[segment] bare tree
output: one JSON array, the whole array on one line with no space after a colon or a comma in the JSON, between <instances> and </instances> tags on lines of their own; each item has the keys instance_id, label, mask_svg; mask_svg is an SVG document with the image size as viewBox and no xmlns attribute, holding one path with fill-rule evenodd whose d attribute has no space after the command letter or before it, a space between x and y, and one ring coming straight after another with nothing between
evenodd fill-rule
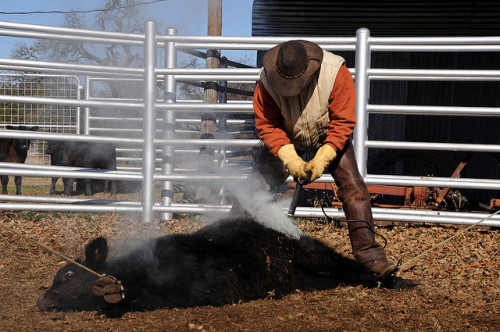
<instances>
[{"instance_id":1,"label":"bare tree","mask_svg":"<svg viewBox=\"0 0 500 332\"><path fill-rule=\"evenodd\" d=\"M123 44L95 44L70 41L63 41L40 39L31 44L21 43L11 52L11 57L19 59L41 60L102 65L109 66L140 67L143 63L142 48ZM84 15L71 12L64 14L64 27L105 31L136 33L142 33L145 20L140 7L136 5L136 0L107 0L104 6L105 11L100 12L93 17L93 21L91 25ZM109 82L110 93L112 97L130 96L130 91L138 91L129 87L123 86L123 82Z\"/></svg>"}]
</instances>

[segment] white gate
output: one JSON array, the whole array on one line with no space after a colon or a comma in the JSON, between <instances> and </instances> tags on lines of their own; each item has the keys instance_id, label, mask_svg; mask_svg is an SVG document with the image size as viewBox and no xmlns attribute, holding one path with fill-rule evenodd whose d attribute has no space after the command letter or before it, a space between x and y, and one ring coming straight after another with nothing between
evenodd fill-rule
<instances>
[{"instance_id":1,"label":"white gate","mask_svg":"<svg viewBox=\"0 0 500 332\"><path fill-rule=\"evenodd\" d=\"M41 104L34 104L11 102L3 102L0 107L0 118L1 128L3 129L8 125L24 125L29 126L38 125L43 132L65 133L80 134L80 108L76 107L61 105ZM0 73L0 95L17 96L33 96L50 98L71 99L80 100L81 94L82 86L78 77L70 75L32 74ZM46 146L46 141L40 140L33 140L32 145L28 153L27 163L40 164L50 164L49 156L45 154Z\"/></svg>"}]
</instances>

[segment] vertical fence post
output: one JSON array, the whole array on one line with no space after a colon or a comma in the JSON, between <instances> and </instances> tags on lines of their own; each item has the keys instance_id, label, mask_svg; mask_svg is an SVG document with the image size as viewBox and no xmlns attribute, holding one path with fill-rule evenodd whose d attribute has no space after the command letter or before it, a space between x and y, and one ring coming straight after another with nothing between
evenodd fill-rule
<instances>
[{"instance_id":1,"label":"vertical fence post","mask_svg":"<svg viewBox=\"0 0 500 332\"><path fill-rule=\"evenodd\" d=\"M154 195L154 180L153 178L155 170L155 149L154 142L156 126L155 104L156 100L156 75L155 70L157 63L157 50L156 35L157 31L156 22L152 21L146 21L145 26L144 55L143 98L144 105L143 116L143 137L142 168L143 175L142 186L142 220L146 222L152 222L154 218L153 207L155 198Z\"/></svg>"},{"instance_id":2,"label":"vertical fence post","mask_svg":"<svg viewBox=\"0 0 500 332\"><path fill-rule=\"evenodd\" d=\"M82 99L82 95L81 91L84 90L85 95L84 96L85 100L88 100L87 95L87 87L82 85L79 78L77 77L76 76L77 86L78 84L77 91L77 99L80 100ZM82 114L81 109L82 109L79 105L76 109L76 134L80 134L81 132L81 116Z\"/></svg>"},{"instance_id":3,"label":"vertical fence post","mask_svg":"<svg viewBox=\"0 0 500 332\"><path fill-rule=\"evenodd\" d=\"M224 113L219 114L218 133L218 138L224 139L227 138L227 119L228 115ZM227 81L219 81L219 103L223 104L227 103ZM219 153L218 168L223 169L226 165L226 154L227 150L225 146L221 146L219 149ZM221 200L221 204L226 204L226 196L224 184L220 190ZM220 57L220 68L227 68L227 57Z\"/></svg>"},{"instance_id":4,"label":"vertical fence post","mask_svg":"<svg viewBox=\"0 0 500 332\"><path fill-rule=\"evenodd\" d=\"M370 66L370 47L369 43L370 31L365 28L361 28L356 31L356 36L355 73L356 108L356 128L354 132L354 149L360 173L363 178L367 176L367 149L365 143L368 137L368 118L367 107L369 99L369 83L368 70Z\"/></svg>"},{"instance_id":5,"label":"vertical fence post","mask_svg":"<svg viewBox=\"0 0 500 332\"><path fill-rule=\"evenodd\" d=\"M173 139L175 135L175 113L171 110L166 110L163 114L163 138L168 139ZM165 75L164 80L164 99L165 103L176 103L176 80L174 75ZM173 158L174 150L173 146L163 146L162 165L162 170L163 174L172 174L174 169L174 162ZM174 42L167 42L165 46L165 68L177 68L177 54ZM173 198L173 181L163 181L162 186L161 197L163 206L171 205ZM161 220L171 220L173 217L173 213L161 213ZM174 28L168 28L166 31L166 35L176 35L178 31Z\"/></svg>"},{"instance_id":6,"label":"vertical fence post","mask_svg":"<svg viewBox=\"0 0 500 332\"><path fill-rule=\"evenodd\" d=\"M89 135L90 133L90 109L87 105L84 109L83 118L83 134L85 135ZM86 78L85 89L85 99L87 102L90 98L90 78L87 74ZM77 133L79 134L81 129L80 128L80 124L78 124L77 127Z\"/></svg>"}]
</instances>

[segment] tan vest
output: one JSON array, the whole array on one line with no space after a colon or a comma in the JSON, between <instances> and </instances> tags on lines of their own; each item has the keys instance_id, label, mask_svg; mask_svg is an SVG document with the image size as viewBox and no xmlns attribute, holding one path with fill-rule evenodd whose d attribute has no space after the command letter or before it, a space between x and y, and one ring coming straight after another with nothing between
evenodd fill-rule
<instances>
[{"instance_id":1,"label":"tan vest","mask_svg":"<svg viewBox=\"0 0 500 332\"><path fill-rule=\"evenodd\" d=\"M323 50L323 60L320 68L319 75L315 75L310 83L299 95L291 97L283 97L274 93L269 86L263 67L260 72L260 78L265 88L270 94L280 109L283 117L283 126L289 138L296 148L303 151L314 150L320 147L326 137L330 120L328 108L329 104L329 99L338 72L345 60L341 57Z\"/></svg>"}]
</instances>

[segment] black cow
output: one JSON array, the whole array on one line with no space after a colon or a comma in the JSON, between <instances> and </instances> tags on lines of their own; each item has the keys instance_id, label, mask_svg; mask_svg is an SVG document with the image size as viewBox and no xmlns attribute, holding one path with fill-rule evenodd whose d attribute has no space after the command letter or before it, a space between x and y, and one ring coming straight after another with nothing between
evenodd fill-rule
<instances>
[{"instance_id":1,"label":"black cow","mask_svg":"<svg viewBox=\"0 0 500 332\"><path fill-rule=\"evenodd\" d=\"M38 298L37 304L40 310L100 310L117 313L132 310L150 310L162 307L185 307L207 305L218 306L271 296L279 297L298 289L305 290L333 288L343 282L373 286L377 284L373 276L363 271L355 261L343 256L324 244L305 235L297 241L248 219L219 221L190 234L174 234L156 238L128 254L106 262L108 250L106 240L100 237L87 245L85 265L99 273L114 276L123 283L125 298L114 305L105 301L99 283L97 276L71 263L58 271L49 290Z\"/></svg>"},{"instance_id":2,"label":"black cow","mask_svg":"<svg viewBox=\"0 0 500 332\"><path fill-rule=\"evenodd\" d=\"M70 166L88 168L116 170L116 148L114 145L106 143L98 143L76 142L66 141L64 145L61 162L63 166ZM116 182L114 181L104 180L104 192L116 193ZM84 191L85 195L92 195L93 192L91 179L84 179L80 182L84 184ZM68 179L67 186L65 183L65 195L71 195L72 193L74 179Z\"/></svg>"},{"instance_id":3,"label":"black cow","mask_svg":"<svg viewBox=\"0 0 500 332\"><path fill-rule=\"evenodd\" d=\"M5 162L24 163L26 159L29 148L31 143L31 139L22 139L4 138L0 138L0 161ZM9 125L5 128L12 130L17 130L36 131L40 128L37 126L28 127L23 125L19 126L13 126ZM7 195L7 186L9 181L9 177L5 175L1 175L2 194ZM22 176L15 176L16 195L21 195L21 188Z\"/></svg>"}]
</instances>

